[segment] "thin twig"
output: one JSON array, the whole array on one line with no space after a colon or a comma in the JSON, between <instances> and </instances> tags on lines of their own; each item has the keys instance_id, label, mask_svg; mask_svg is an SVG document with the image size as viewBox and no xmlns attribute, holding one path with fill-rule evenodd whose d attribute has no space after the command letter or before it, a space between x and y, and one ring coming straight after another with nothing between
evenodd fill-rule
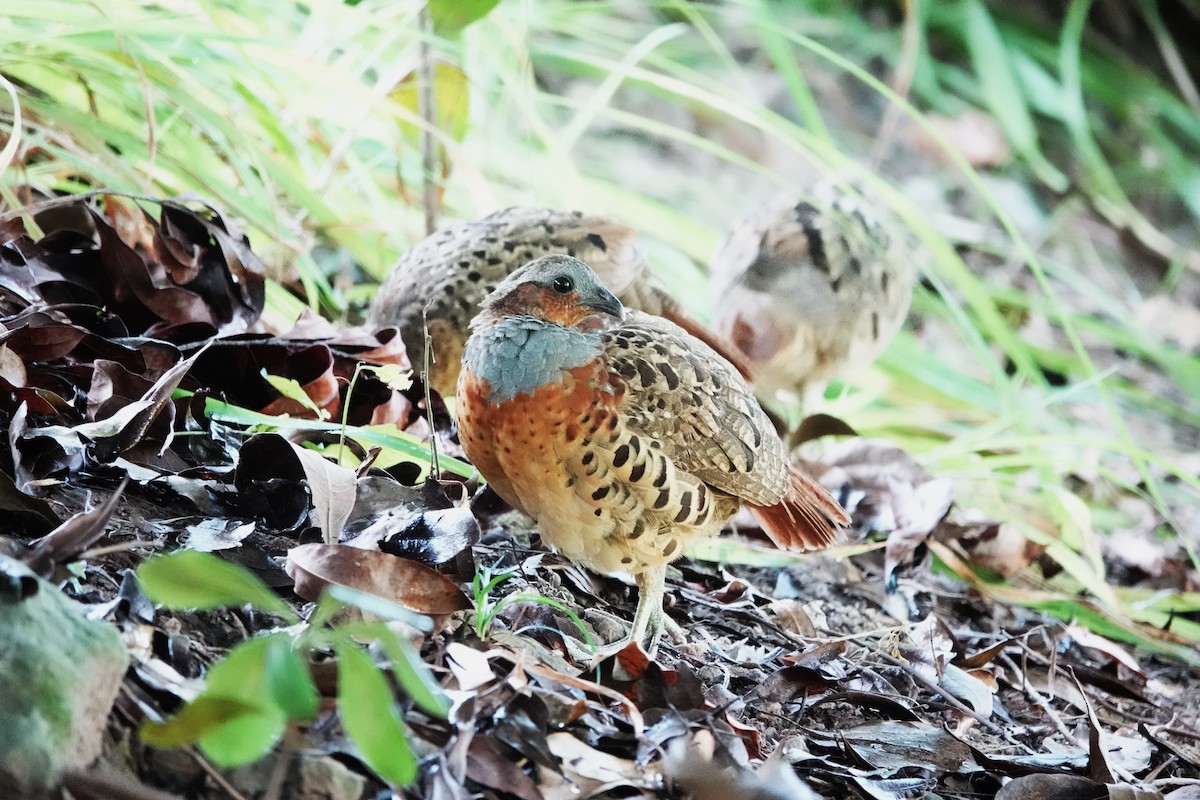
<instances>
[{"instance_id":1,"label":"thin twig","mask_svg":"<svg viewBox=\"0 0 1200 800\"><path fill-rule=\"evenodd\" d=\"M419 132L423 176L422 185L422 199L425 221L426 235L432 234L437 228L437 188L434 178L436 163L436 144L433 132L436 126L435 72L432 49L433 26L428 4L424 4L419 15L421 33L418 70L418 113L423 122Z\"/></svg>"},{"instance_id":2,"label":"thin twig","mask_svg":"<svg viewBox=\"0 0 1200 800\"><path fill-rule=\"evenodd\" d=\"M432 477L436 480L441 476L436 438L436 430L433 411L429 376L431 359L435 359L432 353L431 336L428 328L427 313L429 305L422 309L423 333L423 351L422 378L427 419L429 430L429 441L431 460Z\"/></svg>"},{"instance_id":3,"label":"thin twig","mask_svg":"<svg viewBox=\"0 0 1200 800\"><path fill-rule=\"evenodd\" d=\"M1001 653L998 660L1003 664L1016 676L1020 675L1020 687L1029 699L1033 702L1049 717L1066 741L1072 741L1072 733L1060 716L1051 706L1044 695L1031 684L1024 670L1020 668L1008 655Z\"/></svg>"},{"instance_id":4,"label":"thin twig","mask_svg":"<svg viewBox=\"0 0 1200 800\"><path fill-rule=\"evenodd\" d=\"M187 747L187 751L207 775L233 800L247 800L246 796L239 792L205 757L195 747Z\"/></svg>"}]
</instances>

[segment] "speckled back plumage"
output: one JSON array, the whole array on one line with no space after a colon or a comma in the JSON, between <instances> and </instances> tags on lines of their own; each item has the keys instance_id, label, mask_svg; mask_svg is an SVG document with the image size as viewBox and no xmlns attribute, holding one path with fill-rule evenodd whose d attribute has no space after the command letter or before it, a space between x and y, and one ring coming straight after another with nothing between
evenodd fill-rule
<instances>
[{"instance_id":1,"label":"speckled back plumage","mask_svg":"<svg viewBox=\"0 0 1200 800\"><path fill-rule=\"evenodd\" d=\"M476 315L480 301L504 278L524 264L540 256L557 253L578 257L591 265L611 290L620 296L631 293L631 285L643 283L646 266L643 254L634 242L634 229L608 217L580 212L530 208L509 208L476 220L463 221L447 226L413 246L394 267L371 303L367 324L373 328L396 325L415 368L422 369L426 319L433 344L429 383L441 394L453 394L470 320ZM637 285L632 293L653 298L656 294ZM661 313L659 308L649 307L648 312Z\"/></svg>"},{"instance_id":2,"label":"speckled back plumage","mask_svg":"<svg viewBox=\"0 0 1200 800\"><path fill-rule=\"evenodd\" d=\"M766 395L781 391L803 397L807 390L874 360L890 342L906 316L917 271L913 256L901 237L895 235L873 215L863 199L844 192L831 183L823 183L801 200L792 195L776 197L734 225L711 265L713 296L718 299L715 329L742 352L755 374L757 387Z\"/></svg>"}]
</instances>

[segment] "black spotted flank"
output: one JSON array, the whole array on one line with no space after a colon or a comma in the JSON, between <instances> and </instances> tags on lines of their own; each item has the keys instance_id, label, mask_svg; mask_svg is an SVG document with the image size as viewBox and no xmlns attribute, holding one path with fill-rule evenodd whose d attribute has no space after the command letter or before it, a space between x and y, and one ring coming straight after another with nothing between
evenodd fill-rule
<instances>
[{"instance_id":1,"label":"black spotted flank","mask_svg":"<svg viewBox=\"0 0 1200 800\"><path fill-rule=\"evenodd\" d=\"M668 476L668 467L665 459L658 464L660 468L658 473L652 483L655 488L661 488L665 486Z\"/></svg>"},{"instance_id":2,"label":"black spotted flank","mask_svg":"<svg viewBox=\"0 0 1200 800\"><path fill-rule=\"evenodd\" d=\"M672 390L676 389L680 383L679 377L669 365L663 362L658 363L658 370L666 381L668 388Z\"/></svg>"},{"instance_id":3,"label":"black spotted flank","mask_svg":"<svg viewBox=\"0 0 1200 800\"><path fill-rule=\"evenodd\" d=\"M631 454L631 447L627 444L622 444L615 451L612 463L614 467L619 468L623 467L628 460Z\"/></svg>"},{"instance_id":4,"label":"black spotted flank","mask_svg":"<svg viewBox=\"0 0 1200 800\"><path fill-rule=\"evenodd\" d=\"M673 521L680 524L689 517L691 510L692 492L684 492L680 498L680 509Z\"/></svg>"},{"instance_id":5,"label":"black spotted flank","mask_svg":"<svg viewBox=\"0 0 1200 800\"><path fill-rule=\"evenodd\" d=\"M599 235L594 233L589 233L586 238L596 247L603 252L607 252L607 246L603 238Z\"/></svg>"},{"instance_id":6,"label":"black spotted flank","mask_svg":"<svg viewBox=\"0 0 1200 800\"><path fill-rule=\"evenodd\" d=\"M630 482L637 483L642 479L645 473L646 467L646 462L643 461L636 463L630 472Z\"/></svg>"},{"instance_id":7,"label":"black spotted flank","mask_svg":"<svg viewBox=\"0 0 1200 800\"><path fill-rule=\"evenodd\" d=\"M793 209L796 221L806 230L813 226L813 221L820 216L820 212L813 204L806 202L800 202Z\"/></svg>"},{"instance_id":8,"label":"black spotted flank","mask_svg":"<svg viewBox=\"0 0 1200 800\"><path fill-rule=\"evenodd\" d=\"M656 375L654 369L646 361L639 360L636 365L640 376L643 387L650 387L656 382Z\"/></svg>"},{"instance_id":9,"label":"black spotted flank","mask_svg":"<svg viewBox=\"0 0 1200 800\"><path fill-rule=\"evenodd\" d=\"M830 270L828 259L822 234L820 230L815 227L806 231L809 244L809 250L814 267L820 271L828 274Z\"/></svg>"}]
</instances>

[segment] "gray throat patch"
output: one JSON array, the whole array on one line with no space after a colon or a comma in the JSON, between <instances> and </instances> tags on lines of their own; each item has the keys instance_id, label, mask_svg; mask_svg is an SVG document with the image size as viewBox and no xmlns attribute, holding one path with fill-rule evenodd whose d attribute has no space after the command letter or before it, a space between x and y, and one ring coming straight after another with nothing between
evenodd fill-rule
<instances>
[{"instance_id":1,"label":"gray throat patch","mask_svg":"<svg viewBox=\"0 0 1200 800\"><path fill-rule=\"evenodd\" d=\"M508 317L475 332L468 340L462 361L478 379L486 380L490 390L488 402L504 403L523 393L531 393L539 387L563 381L565 372L588 363L600 355L601 341L599 333L587 333L527 316Z\"/></svg>"}]
</instances>

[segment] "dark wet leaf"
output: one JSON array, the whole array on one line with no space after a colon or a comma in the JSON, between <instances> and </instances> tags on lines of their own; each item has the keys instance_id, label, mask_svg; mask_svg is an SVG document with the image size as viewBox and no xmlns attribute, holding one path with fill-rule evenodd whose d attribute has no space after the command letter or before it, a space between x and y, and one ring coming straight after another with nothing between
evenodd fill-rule
<instances>
[{"instance_id":1,"label":"dark wet leaf","mask_svg":"<svg viewBox=\"0 0 1200 800\"><path fill-rule=\"evenodd\" d=\"M278 434L266 433L253 435L241 448L237 468L234 474L234 485L237 491L229 500L246 515L258 517L272 530L289 531L299 529L307 519L310 506L310 492L304 481L304 470L290 442Z\"/></svg>"},{"instance_id":2,"label":"dark wet leaf","mask_svg":"<svg viewBox=\"0 0 1200 800\"><path fill-rule=\"evenodd\" d=\"M403 529L381 540L379 546L382 551L409 558L435 566L446 564L469 552L470 548L479 541L481 534L479 524L469 507L456 507L448 509L429 510L411 518L409 522Z\"/></svg>"},{"instance_id":3,"label":"dark wet leaf","mask_svg":"<svg viewBox=\"0 0 1200 800\"><path fill-rule=\"evenodd\" d=\"M91 456L101 463L107 463L137 445L160 413L166 412L172 422L174 418L174 407L170 402L172 394L184 377L207 348L207 343L190 357L180 362L162 374L137 402L125 406L115 415L104 422L118 424L116 432L109 435L95 436L88 449ZM169 445L171 437L169 433L162 449Z\"/></svg>"},{"instance_id":4,"label":"dark wet leaf","mask_svg":"<svg viewBox=\"0 0 1200 800\"><path fill-rule=\"evenodd\" d=\"M59 525L60 521L51 508L45 501L21 492L17 487L13 479L6 473L0 470L0 509L9 523L19 523L21 530L27 533L38 534L44 533Z\"/></svg>"},{"instance_id":5,"label":"dark wet leaf","mask_svg":"<svg viewBox=\"0 0 1200 800\"><path fill-rule=\"evenodd\" d=\"M48 576L55 566L75 558L102 537L129 481L127 476L102 505L75 515L34 544L32 552L24 559L30 569L44 576Z\"/></svg>"},{"instance_id":6,"label":"dark wet leaf","mask_svg":"<svg viewBox=\"0 0 1200 800\"><path fill-rule=\"evenodd\" d=\"M161 265L149 261L124 242L104 218L92 211L93 222L100 241L100 263L111 286L110 302L114 311L125 321L131 331L148 332L162 323L179 324L193 322L202 322L217 328L216 318L208 304L195 292L172 285Z\"/></svg>"},{"instance_id":7,"label":"dark wet leaf","mask_svg":"<svg viewBox=\"0 0 1200 800\"><path fill-rule=\"evenodd\" d=\"M548 769L557 769L558 761L550 751L546 738L549 732L547 708L541 699L533 696L518 695L498 709L493 716L494 733L495 737L532 762Z\"/></svg>"},{"instance_id":8,"label":"dark wet leaf","mask_svg":"<svg viewBox=\"0 0 1200 800\"><path fill-rule=\"evenodd\" d=\"M828 690L834 684L813 667L798 665L792 665L779 670L766 679L757 689L757 694L765 699L776 702L785 703Z\"/></svg>"},{"instance_id":9,"label":"dark wet leaf","mask_svg":"<svg viewBox=\"0 0 1200 800\"><path fill-rule=\"evenodd\" d=\"M0 335L0 342L26 363L55 361L69 355L89 333L78 327L54 318L44 312L30 310L17 317L5 321L6 332Z\"/></svg>"},{"instance_id":10,"label":"dark wet leaf","mask_svg":"<svg viewBox=\"0 0 1200 800\"><path fill-rule=\"evenodd\" d=\"M75 472L83 463L82 447L76 434L69 429L61 427L55 432L44 436L42 430L31 436L27 425L29 405L22 401L15 411L9 424L8 439L14 465L14 482L20 490L26 490L39 478L65 475Z\"/></svg>"},{"instance_id":11,"label":"dark wet leaf","mask_svg":"<svg viewBox=\"0 0 1200 800\"><path fill-rule=\"evenodd\" d=\"M487 736L476 735L472 738L468 749L467 776L481 785L504 793L514 795L522 800L543 800L543 796L532 778L510 757L501 744Z\"/></svg>"}]
</instances>

